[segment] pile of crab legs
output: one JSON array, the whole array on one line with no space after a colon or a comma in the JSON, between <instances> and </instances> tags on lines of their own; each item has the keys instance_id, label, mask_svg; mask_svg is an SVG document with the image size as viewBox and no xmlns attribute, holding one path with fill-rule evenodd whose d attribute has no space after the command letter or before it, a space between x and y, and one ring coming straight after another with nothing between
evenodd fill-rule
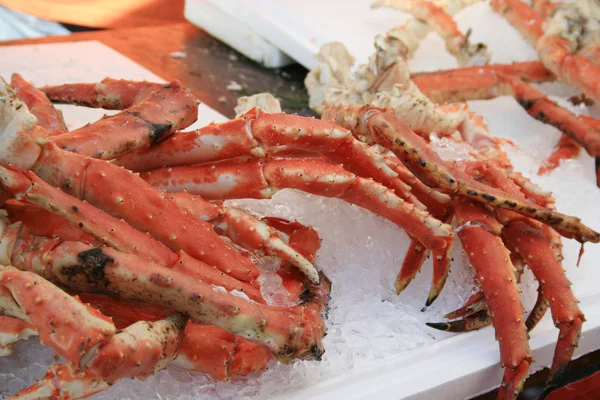
<instances>
[{"instance_id":1,"label":"pile of crab legs","mask_svg":"<svg viewBox=\"0 0 600 400\"><path fill-rule=\"evenodd\" d=\"M351 130L356 137L378 149L395 171L412 187L410 193L395 192L409 202L411 194L422 200L415 182L424 183L437 194L452 195L443 205L422 201L422 205L436 218L448 222L454 219L457 234L474 269L481 291L472 296L463 307L445 316L453 322L427 324L433 328L456 332L475 330L493 324L500 346L502 365L507 368L499 394L500 399L516 397L521 389L532 359L526 333L534 328L549 307L560 333L547 388L559 377L577 344L584 318L562 269L562 244L557 230L552 225L536 223L502 207L517 207L516 203L498 204L496 195L484 194L484 201L473 201L481 191L472 187L461 192L463 184L453 175L458 169L470 178L544 207L554 210L554 199L514 170L502 147L503 141L490 135L481 117L471 112L463 101L510 95L534 118L558 128L564 134L554 152L540 168L539 173L545 173L558 166L561 160L578 156L581 144L596 159L597 179L600 187L600 165L598 161L600 139L599 120L583 115L576 115L561 107L527 82L545 82L557 79L575 86L591 99L597 99L597 86L578 85L584 78L579 73L584 70L591 74L597 68L581 57L592 58L594 46L588 38L585 50L574 45L567 49L556 31L558 16L550 22L552 29L541 30L541 17L534 19L523 11L527 6L517 1L492 2L492 9L510 16L509 21L522 21L521 31L533 31L542 62L527 62L466 67L453 70L411 74L405 63L429 31L434 30L444 38L448 51L456 57L460 66L488 62L486 46L469 44L469 33L462 35L451 15L474 2L458 0L441 5L434 2L382 0L374 3L374 7L392 7L412 14L417 18L375 38L375 51L368 63L353 70L354 59L340 42L323 45L318 55L319 65L308 74L305 82L310 94L310 106L325 119L331 119ZM414 239L396 281L396 290L399 294L413 279L427 256L426 247ZM525 265L531 269L539 284L537 301L525 321L514 283L519 281ZM441 163L432 152L432 135L445 141L467 145L467 156L462 160L448 160L448 168L435 169ZM412 130L420 136L412 141L392 135L402 130L398 121L393 122L378 115L387 111L405 123L404 131ZM583 1L563 7L588 15L577 21L582 24L589 23L590 8ZM553 275L552 288L548 287L548 275ZM406 166L414 176L402 175ZM359 114L348 118L348 109ZM561 61L558 69L549 65ZM426 152L426 157L416 155L421 151ZM594 31L587 26L586 35Z\"/></svg>"},{"instance_id":2,"label":"pile of crab legs","mask_svg":"<svg viewBox=\"0 0 600 400\"><path fill-rule=\"evenodd\" d=\"M455 232L448 223L453 217L461 223L458 234L476 270L491 320L496 329L506 372L502 394L513 397L520 390L532 360L511 257L503 243L514 241L515 253L525 260L540 281L541 305L547 299L561 333L553 368L558 373L570 358L584 320L559 261L559 234L583 242L600 242L600 235L575 218L555 212L550 198L519 175L506 176L506 167L489 161L489 153L501 151L490 135L473 141L473 161L462 163L444 162L425 141L392 113L376 107L326 107L324 119L306 118L253 107L231 121L183 132L196 119L197 101L176 82L164 84L107 79L97 84L70 84L37 89L15 74L10 85L3 85L0 131L0 184L8 217L2 228L0 264L13 265L2 269L2 314L40 335L42 341L67 360L66 364L52 366L45 378L15 397L83 397L103 389L123 377L143 378L170 363L207 371L193 362L219 353L211 353L229 334L241 336L234 348L247 350L238 359L250 371L262 368L273 355L284 361L294 358L319 358L323 352L321 340L326 331L321 315L325 308L330 283L313 265L318 239L310 228L272 218L261 221L239 210L224 207L220 200L239 197L270 198L277 190L289 188L341 199L370 210L403 228L413 241L402 270L416 273L430 251L433 256L434 274L427 304L431 304L441 292L450 267ZM289 309L265 304L256 286L259 272L250 259L237 251L217 234L254 253L277 255L287 263L280 271L291 298L300 298L300 305ZM69 132L49 100L124 111ZM142 312L128 312L128 302L140 302L152 309ZM244 372L229 357L225 375ZM64 313L87 322L73 334L72 320ZM196 336L190 332L208 328L197 324L213 324L216 330ZM52 224L36 224L33 210ZM286 245L275 229L291 234ZM120 330L98 309L120 321ZM92 309L65 290L96 306ZM376 142L385 152L368 146ZM134 351L145 346L149 352Z\"/></svg>"},{"instance_id":3,"label":"pile of crab legs","mask_svg":"<svg viewBox=\"0 0 600 400\"><path fill-rule=\"evenodd\" d=\"M350 82L347 65L352 65L353 60L331 44L325 45L320 54L322 64L336 52L335 60L343 64L317 67L318 74L331 73L327 86L352 87L352 97L345 93L341 96L329 94L328 102L335 100L353 104L360 103L378 104L377 98L387 91L395 97L407 97L398 92L413 92L412 88L406 86L408 81L432 102L442 105L436 112L428 112L425 121L435 121L424 124L411 120L407 121L415 131L443 133L461 126L469 116L445 104L480 99L489 99L503 95L513 96L530 115L543 123L553 125L563 134L553 153L540 167L539 174L550 172L564 160L578 156L582 147L594 158L598 186L600 186L600 121L584 114L576 115L560 106L530 84L559 80L581 91L581 97L573 96L574 104L592 104L600 99L598 80L600 69L598 54L600 7L594 0L579 0L569 3L555 3L542 0L534 1L532 7L519 0L494 0L490 2L492 9L503 16L537 49L540 61L520 62L488 65L489 54L484 43L473 44L469 43L470 31L463 35L453 19L453 15L480 0L420 1L378 0L373 3L373 8L390 7L411 14L416 18L376 38L377 53L364 68L360 70L355 83ZM397 59L406 60L412 56L421 41L431 31L435 31L445 40L448 51L454 55L462 68L444 71L398 75ZM309 75L307 86L313 90L311 106L318 111L324 101L320 82ZM402 119L408 114L419 115L419 110L407 111L405 103L384 96L383 106L400 107L405 111L396 114Z\"/></svg>"}]
</instances>

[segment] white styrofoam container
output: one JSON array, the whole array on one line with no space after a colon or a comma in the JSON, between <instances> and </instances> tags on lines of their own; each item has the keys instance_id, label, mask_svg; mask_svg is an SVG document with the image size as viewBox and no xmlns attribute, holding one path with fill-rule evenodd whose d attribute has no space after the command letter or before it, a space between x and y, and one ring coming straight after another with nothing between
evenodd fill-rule
<instances>
[{"instance_id":1,"label":"white styrofoam container","mask_svg":"<svg viewBox=\"0 0 600 400\"><path fill-rule=\"evenodd\" d=\"M257 34L244 23L236 19L221 11L214 3L209 0L185 0L184 17L193 24L205 30L213 36L224 42L247 57L268 68L279 68L293 63L294 61L284 53L275 47L267 40Z\"/></svg>"}]
</instances>

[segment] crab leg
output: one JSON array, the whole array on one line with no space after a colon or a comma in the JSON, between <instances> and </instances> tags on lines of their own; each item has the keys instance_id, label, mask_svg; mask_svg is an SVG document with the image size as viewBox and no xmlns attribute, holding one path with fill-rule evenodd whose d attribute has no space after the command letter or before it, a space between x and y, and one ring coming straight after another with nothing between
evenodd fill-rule
<instances>
[{"instance_id":1,"label":"crab leg","mask_svg":"<svg viewBox=\"0 0 600 400\"><path fill-rule=\"evenodd\" d=\"M499 226L493 224L494 218L488 213L483 205L464 198L458 198L454 201L455 207L455 214L460 227L457 233L468 257L476 272L480 285L485 296L500 349L502 365L505 369L503 382L498 395L498 399L514 399L522 389L530 365L533 361L533 356L528 344L528 337L521 305L519 299L519 291L514 278L514 268L510 260L509 253L499 237L492 233L498 230ZM476 317L472 323L478 323ZM474 219L478 222L469 224ZM485 321L485 316L480 317Z\"/></svg>"},{"instance_id":2,"label":"crab leg","mask_svg":"<svg viewBox=\"0 0 600 400\"><path fill-rule=\"evenodd\" d=\"M462 34L453 18L440 7L431 1L405 0L406 1L386 0L379 0L372 3L372 8L388 7L412 14L415 18L432 26L439 35L445 40L446 48L451 55L455 56L460 66L477 65L485 65L489 60L489 54L484 43L470 44L469 41L470 31L465 35Z\"/></svg>"},{"instance_id":3,"label":"crab leg","mask_svg":"<svg viewBox=\"0 0 600 400\"><path fill-rule=\"evenodd\" d=\"M431 72L421 72L411 74L411 79L430 100L439 104L445 103L464 102L470 100L489 99L504 95L511 95L512 92L510 86L501 84L497 78L497 73L507 74L519 77L527 82L546 82L555 80L554 75L550 72L538 61L529 61L527 62L516 62L512 64L494 64Z\"/></svg>"},{"instance_id":4,"label":"crab leg","mask_svg":"<svg viewBox=\"0 0 600 400\"><path fill-rule=\"evenodd\" d=\"M576 116L549 99L542 93L513 75L498 71L489 73L485 79L494 82L497 87L502 87L503 90L479 92L481 86L478 78L474 80L472 76L467 80L465 75L465 81L459 84L462 89L471 88L474 96L482 95L484 99L504 95L512 95L530 115L543 123L552 125L569 137L561 137L556 149L550 157L540 167L539 173L545 173L557 167L561 160L573 158L579 154L580 149L578 144L593 146L594 142L600 140L600 133L586 122L593 118ZM432 85L434 92L425 94L438 96L437 101L445 101L449 100L440 96L439 91L435 87L447 87L441 83L435 81ZM442 89L442 93L448 93L451 100L455 98L452 91L446 92ZM475 71L474 76L480 77ZM594 156L593 152L588 154ZM450 85L454 84L450 81Z\"/></svg>"},{"instance_id":5,"label":"crab leg","mask_svg":"<svg viewBox=\"0 0 600 400\"><path fill-rule=\"evenodd\" d=\"M149 233L174 251L182 250L193 257L210 265L215 266L221 271L239 280L248 282L255 280L260 273L248 258L238 253L223 241L213 230L211 225L191 215L165 196L163 192L153 188L131 172L104 161L86 158L72 153L61 151L53 144L44 145L42 154L33 169L43 180L66 189L72 195L98 207L117 218L123 218L136 229ZM164 226L165 219L169 221L170 228L165 231ZM198 243L203 243L199 248Z\"/></svg>"},{"instance_id":6,"label":"crab leg","mask_svg":"<svg viewBox=\"0 0 600 400\"><path fill-rule=\"evenodd\" d=\"M3 314L21 319L37 328L42 343L48 346L61 355L78 371L83 370L95 351L116 333L116 329L109 319L97 311L81 303L78 299L67 294L46 280L31 272L23 272L11 267L0 266L0 284L3 290L0 291L0 306L3 310ZM14 306L19 308L20 313L14 313ZM7 306L11 307L13 311L8 310Z\"/></svg>"},{"instance_id":7,"label":"crab leg","mask_svg":"<svg viewBox=\"0 0 600 400\"><path fill-rule=\"evenodd\" d=\"M600 234L582 224L579 218L564 215L476 181L465 174L452 168L446 163L417 135L393 115L376 108L367 106L359 108L340 106L329 108L322 118L333 118L342 126L349 128L359 134L371 134L378 143L394 152L416 176L432 187L437 187L444 192L456 194L497 207L511 210L547 224L567 238L573 238L582 243L589 242L595 243L600 242Z\"/></svg>"},{"instance_id":8,"label":"crab leg","mask_svg":"<svg viewBox=\"0 0 600 400\"><path fill-rule=\"evenodd\" d=\"M480 310L472 312L463 318L448 322L430 323L426 323L426 325L432 328L443 331L457 333L463 333L481 329L492 324L492 319L486 307Z\"/></svg>"},{"instance_id":9,"label":"crab leg","mask_svg":"<svg viewBox=\"0 0 600 400\"><path fill-rule=\"evenodd\" d=\"M571 358L574 350L578 343L582 324L586 320L578 306L578 302L570 288L570 283L561 264L563 254L553 244L555 239L553 232L541 229L532 221L525 220L509 211L499 210L498 215L505 226L503 236L505 241L523 257L539 282L540 302L548 303L552 313L555 325L559 328L560 333L550 374L550 381L561 374ZM495 186L500 186L513 193L517 194L519 190L518 186L510 181L507 177L498 171L484 164L476 163L471 168L478 170L483 178ZM537 322L538 317L535 313L532 318L532 323Z\"/></svg>"},{"instance_id":10,"label":"crab leg","mask_svg":"<svg viewBox=\"0 0 600 400\"><path fill-rule=\"evenodd\" d=\"M549 303L555 325L560 331L557 345L549 379L551 380L561 374L570 360L579 340L582 325L585 320L584 316L578 306L578 302L570 288L571 284L568 280L560 263L556 258L547 241L540 233L524 222L515 221L506 227L506 240L510 241L520 254L528 260L528 264L539 282L542 295Z\"/></svg>"},{"instance_id":11,"label":"crab leg","mask_svg":"<svg viewBox=\"0 0 600 400\"><path fill-rule=\"evenodd\" d=\"M230 294L226 289L192 278L186 273L173 268L169 269L153 264L134 255L121 253L109 248L96 248L77 242L52 241L52 247L40 246L40 239L22 237L18 242L10 232L15 227L9 226L5 231L0 242L5 252L5 257L19 269L35 271L75 291L110 294L126 300L139 301L188 314L198 322L211 324L265 346L284 360L294 357L319 358L322 353L321 338L325 331L319 312L313 311L315 305L326 303L329 287L328 283L323 283L321 287L307 287L316 297L305 305L289 309L270 306ZM41 266L33 261L43 258L47 262ZM35 296L27 296L28 301L34 304ZM45 318L53 318L48 312L44 312ZM40 332L40 337L45 340L44 332ZM92 341L90 347L99 342ZM41 324L34 322L36 328ZM320 305L315 310L323 309Z\"/></svg>"},{"instance_id":12,"label":"crab leg","mask_svg":"<svg viewBox=\"0 0 600 400\"><path fill-rule=\"evenodd\" d=\"M116 332L85 354L85 360L82 365L76 364L75 374L63 365L52 365L45 377L34 385L16 394L13 398L48 398L49 395L64 398L83 398L106 389L120 379L136 377L143 379L155 372L166 367L176 354L187 318L181 314L176 313L164 319L153 322L140 321L122 330ZM9 269L11 281L20 278L18 284L24 279L26 285L39 285L50 291L43 291L44 299L50 296L51 292L61 291L57 288L53 290L52 285L31 273ZM56 302L65 308L70 304L79 304L77 300L63 293L61 300ZM50 329L61 329L54 326L58 323L58 318L51 321ZM78 347L80 343L76 341L68 344L73 347ZM89 316L100 313L89 308ZM85 320L78 320L76 325L90 323ZM47 329L40 327L40 334ZM38 308L43 312L46 305ZM56 347L54 342L50 342L51 347ZM72 360L68 359L69 365L73 365ZM21 303L23 297L18 297ZM13 287L12 294L16 293Z\"/></svg>"},{"instance_id":13,"label":"crab leg","mask_svg":"<svg viewBox=\"0 0 600 400\"><path fill-rule=\"evenodd\" d=\"M147 98L151 93L161 89L164 85L160 83L141 81L117 80L108 77L98 83L84 83L66 84L51 86L46 86L39 89L53 102L75 104L96 108L101 108L113 110L123 110L131 107Z\"/></svg>"},{"instance_id":14,"label":"crab leg","mask_svg":"<svg viewBox=\"0 0 600 400\"><path fill-rule=\"evenodd\" d=\"M208 199L239 198L243 197L262 198L269 198L278 190L284 188L293 188L320 195L339 198L362 207L383 216L403 228L411 236L418 240L434 253L434 275L431 292L428 298L428 305L435 300L442 288L448 272L453 236L448 226L399 198L385 187L370 180L358 177L338 165L312 160L283 159L277 160L227 164L223 163L211 166L198 166L166 168L139 174L151 184L167 191L186 191L199 194Z\"/></svg>"},{"instance_id":15,"label":"crab leg","mask_svg":"<svg viewBox=\"0 0 600 400\"><path fill-rule=\"evenodd\" d=\"M16 93L20 100L26 104L30 111L37 119L37 123L45 129L49 135L54 135L61 134L67 130L61 111L56 109L51 103L44 93L37 89L23 78L20 74L14 73L11 77L11 86L15 89Z\"/></svg>"},{"instance_id":16,"label":"crab leg","mask_svg":"<svg viewBox=\"0 0 600 400\"><path fill-rule=\"evenodd\" d=\"M14 169L0 167L0 184L14 193L19 199L39 206L95 238L97 241L123 252L134 254L144 259L167 268L172 268L182 271L191 276L211 284L219 285L231 290L235 289L242 291L252 299L261 302L262 298L258 289L247 283L236 279L215 269L200 261L192 258L183 252L175 253L161 243L150 236L134 229L124 221L104 213L86 202L78 200L47 184L29 171L21 171ZM15 233L15 237L28 234L24 233ZM67 237L73 238L72 232L67 232ZM57 226L65 225L60 221ZM55 233L64 233L64 229Z\"/></svg>"},{"instance_id":17,"label":"crab leg","mask_svg":"<svg viewBox=\"0 0 600 400\"><path fill-rule=\"evenodd\" d=\"M600 157L600 132L567 110L559 106L554 102L549 99L542 93L513 76L502 74L498 74L498 78L503 82L508 83L513 88L514 96L522 107L533 117L545 123L551 124L578 143L585 147L586 151L593 157Z\"/></svg>"},{"instance_id":18,"label":"crab leg","mask_svg":"<svg viewBox=\"0 0 600 400\"><path fill-rule=\"evenodd\" d=\"M452 312L445 315L444 316L445 319L453 320L464 316L468 316L484 309L486 309L485 298L483 292L480 291L473 294L465 303L462 307Z\"/></svg>"},{"instance_id":19,"label":"crab leg","mask_svg":"<svg viewBox=\"0 0 600 400\"><path fill-rule=\"evenodd\" d=\"M180 367L207 373L219 380L224 380L234 376L240 376L266 369L267 363L274 357L267 349L213 326L203 326L188 322L174 364ZM127 326L141 319L152 321L163 317L164 311L151 310L151 314L141 312L139 305L131 306L120 302L110 297L99 295L92 295L84 293L80 295L83 301L90 303L104 313L111 316L117 328ZM273 217L265 217L265 222L277 229L289 235L290 245L313 263L316 258L316 252L320 246L320 239L314 230L297 222L293 222ZM290 293L291 299L296 299L305 292L305 287L302 283L304 278L284 263L278 272L282 276L284 285Z\"/></svg>"},{"instance_id":20,"label":"crab leg","mask_svg":"<svg viewBox=\"0 0 600 400\"><path fill-rule=\"evenodd\" d=\"M563 160L568 160L576 157L580 154L581 146L573 139L566 135L562 135L554 149L552 154L543 162L538 170L539 175L545 174L557 168Z\"/></svg>"},{"instance_id":21,"label":"crab leg","mask_svg":"<svg viewBox=\"0 0 600 400\"><path fill-rule=\"evenodd\" d=\"M141 102L116 115L104 118L92 124L52 138L51 141L61 149L96 158L111 159L137 148L145 147L159 142L177 130L185 128L193 123L197 118L197 100L177 81L173 81L152 93Z\"/></svg>"},{"instance_id":22,"label":"crab leg","mask_svg":"<svg viewBox=\"0 0 600 400\"><path fill-rule=\"evenodd\" d=\"M182 254L178 255L154 239L134 229L125 222L104 214L87 203L78 200L50 186L30 172L0 167L0 184L24 200L32 204L36 204L66 220L72 225L88 233L102 243L108 244L118 250L138 255L161 265L189 270L201 269L200 276L208 282L243 290L254 300L261 301L258 290L227 275L219 273L205 264ZM219 232L229 237L235 242L258 254L264 253L277 256L291 262L314 282L318 282L318 272L311 263L282 241L276 231L250 215L234 209L224 209L218 205L209 209L210 214L206 215L208 202L200 198L192 204L183 193L173 199L181 208L202 219L209 218ZM77 237L70 229L67 233L72 239ZM65 226L64 222L59 221L54 228ZM47 231L43 236L50 236Z\"/></svg>"}]
</instances>

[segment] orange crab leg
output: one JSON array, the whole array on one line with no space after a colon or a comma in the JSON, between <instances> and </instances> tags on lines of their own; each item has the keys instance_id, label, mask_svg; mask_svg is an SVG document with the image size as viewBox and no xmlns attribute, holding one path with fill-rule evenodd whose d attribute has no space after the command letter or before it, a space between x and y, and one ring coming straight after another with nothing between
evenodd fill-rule
<instances>
[{"instance_id":1,"label":"orange crab leg","mask_svg":"<svg viewBox=\"0 0 600 400\"><path fill-rule=\"evenodd\" d=\"M172 363L183 368L192 369L212 375L215 379L224 380L234 376L241 376L265 369L268 362L273 359L273 355L265 348L213 326L203 326L188 322L179 348L177 357ZM80 296L83 301L90 303L107 315L111 316L117 328L126 327L141 319L151 321L163 318L167 315L167 311L154 307L125 304L107 296L82 293ZM320 240L314 229L296 222L291 222L277 217L265 217L263 220L275 228L289 235L290 245L313 263L316 258L316 252L320 246ZM304 277L294 268L289 268L289 264L283 264L278 272L284 280L283 285L289 290L291 299L297 299L305 290L303 283Z\"/></svg>"},{"instance_id":2,"label":"orange crab leg","mask_svg":"<svg viewBox=\"0 0 600 400\"><path fill-rule=\"evenodd\" d=\"M371 135L378 143L394 152L417 177L432 187L437 187L447 193L457 194L500 208L511 210L547 224L565 237L575 239L582 243L589 242L600 243L600 234L582 224L579 218L564 215L519 197L476 181L464 173L453 168L445 162L428 146L426 142L392 114L370 106L366 106L357 108L349 106L328 107L322 118L332 118L341 125L353 130L356 134Z\"/></svg>"},{"instance_id":3,"label":"orange crab leg","mask_svg":"<svg viewBox=\"0 0 600 400\"><path fill-rule=\"evenodd\" d=\"M578 306L578 302L572 291L564 270L561 265L562 257L560 250L553 245L554 238L552 232L542 230L536 222L519 217L508 211L498 210L498 216L503 222L505 226L503 234L504 240L522 256L534 274L539 283L539 295L538 302L547 302L551 310L554 322L560 331L559 337L550 374L550 380L561 374L571 358L574 350L578 343L582 324L586 320ZM511 181L501 172L481 163L476 163L471 166L479 170L484 179L496 186L501 186L512 193L518 193L519 189L517 185ZM539 317L536 313L532 313L532 323L536 322Z\"/></svg>"},{"instance_id":4,"label":"orange crab leg","mask_svg":"<svg viewBox=\"0 0 600 400\"><path fill-rule=\"evenodd\" d=\"M90 235L100 242L123 252L134 254L144 259L165 267L178 269L198 279L230 289L236 289L244 292L252 299L259 302L263 301L258 289L246 283L221 272L200 261L195 260L183 252L175 253L152 237L134 229L124 221L113 217L97 209L90 204L72 197L46 183L30 172L0 167L0 184L14 193L19 199L44 208L47 212L56 213L58 217ZM67 238L76 236L67 231ZM65 225L62 221L57 226ZM65 230L54 233L61 234Z\"/></svg>"},{"instance_id":5,"label":"orange crab leg","mask_svg":"<svg viewBox=\"0 0 600 400\"><path fill-rule=\"evenodd\" d=\"M110 320L96 310L83 304L76 298L70 296L46 280L31 272L23 272L11 267L0 267L0 284L4 290L0 294L0 302L4 307L7 302L15 302L25 315L8 315L23 319L37 328L42 343L48 346L61 355L77 370L83 369L87 363L89 356L94 352L96 347L104 343L116 333L116 329Z\"/></svg>"},{"instance_id":6,"label":"orange crab leg","mask_svg":"<svg viewBox=\"0 0 600 400\"><path fill-rule=\"evenodd\" d=\"M551 124L576 141L583 146L590 155L596 157L600 155L600 132L595 129L583 120L549 99L542 93L530 86L526 84L516 77L502 74L498 74L498 78L502 81L510 84L514 92L514 96L522 107L533 117L545 123Z\"/></svg>"},{"instance_id":7,"label":"orange crab leg","mask_svg":"<svg viewBox=\"0 0 600 400\"><path fill-rule=\"evenodd\" d=\"M92 124L52 138L51 141L60 148L69 151L96 158L111 159L137 148L145 147L159 142L177 130L185 128L193 123L197 118L198 101L177 81L173 81L154 92L141 102L118 114L104 118Z\"/></svg>"},{"instance_id":8,"label":"orange crab leg","mask_svg":"<svg viewBox=\"0 0 600 400\"><path fill-rule=\"evenodd\" d=\"M75 104L95 108L101 108L115 110L123 110L141 102L145 99L153 92L159 90L164 84L142 81L117 80L108 77L98 83L84 83L66 84L41 87L40 91L44 93L52 102Z\"/></svg>"},{"instance_id":9,"label":"orange crab leg","mask_svg":"<svg viewBox=\"0 0 600 400\"><path fill-rule=\"evenodd\" d=\"M492 0L491 4L493 9L504 16L537 50L540 59L546 68L556 75L558 79L574 86L596 102L600 101L600 66L596 65L585 57L573 53L571 43L565 38L555 33L545 33L542 27L544 20L528 5L520 0Z\"/></svg>"},{"instance_id":10,"label":"orange crab leg","mask_svg":"<svg viewBox=\"0 0 600 400\"><path fill-rule=\"evenodd\" d=\"M543 296L549 304L555 325L559 328L560 332L549 379L551 380L561 374L570 360L574 350L578 343L581 332L581 328L585 318L578 306L578 302L570 288L571 284L568 280L560 263L556 258L547 240L539 232L524 222L516 221L509 224L506 228L505 240L510 241L520 254L527 259L529 266L540 283L540 289Z\"/></svg>"},{"instance_id":11,"label":"orange crab leg","mask_svg":"<svg viewBox=\"0 0 600 400\"><path fill-rule=\"evenodd\" d=\"M234 376L242 376L265 369L268 362L273 359L273 355L265 347L257 345L214 326L203 326L192 322L188 322L183 332L181 342L176 357L171 363L182 368L189 369L209 374L217 380L226 380ZM111 317L118 329L123 329L141 320L148 321L155 321L166 318L170 312L156 307L149 312L142 312L139 304L129 305L107 296L85 293L81 293L80 298ZM150 307L142 305L146 309Z\"/></svg>"},{"instance_id":12,"label":"orange crab leg","mask_svg":"<svg viewBox=\"0 0 600 400\"><path fill-rule=\"evenodd\" d=\"M454 321L434 323L426 323L426 325L432 328L443 331L457 333L463 333L481 329L492 324L492 319L487 309L485 307L484 309L473 312L463 318Z\"/></svg>"},{"instance_id":13,"label":"orange crab leg","mask_svg":"<svg viewBox=\"0 0 600 400\"><path fill-rule=\"evenodd\" d=\"M265 152L253 136L250 128L251 116L249 114L221 123L212 123L195 131L178 132L155 146L144 148L122 156L114 160L115 164L122 166L132 171L141 172L163 167L204 163L224 159L242 157L265 157Z\"/></svg>"},{"instance_id":14,"label":"orange crab leg","mask_svg":"<svg viewBox=\"0 0 600 400\"><path fill-rule=\"evenodd\" d=\"M187 318L181 314L176 313L164 319L152 322L140 321L117 332L95 351L95 357L88 362L84 371L80 373L75 373L64 365L51 365L45 377L30 387L16 394L13 398L48 398L49 392L58 398L73 399L85 398L108 388L122 378L135 378L144 379L159 370L164 369L177 353Z\"/></svg>"},{"instance_id":15,"label":"orange crab leg","mask_svg":"<svg viewBox=\"0 0 600 400\"><path fill-rule=\"evenodd\" d=\"M549 99L542 93L509 72L500 69L485 72L485 79L475 71L471 71L474 76L464 76L461 82L462 71L459 75L458 84L462 90L458 93L469 93L470 98L464 100L481 98L486 99L504 95L511 95L526 109L531 116L546 124L552 125L570 137L561 137L556 149L553 153L542 165L539 170L540 174L548 172L558 166L561 160L573 158L579 154L580 149L577 143L583 143L582 135L589 136L589 132L596 130L586 125L582 118L576 116ZM441 102L451 100L462 100L455 97L453 89L445 93L448 86L434 79L431 85L433 91L432 95L437 96L436 101ZM481 93L482 87L481 79L494 85L494 90L485 90ZM447 79L451 88L456 80L450 75L441 79ZM572 137L578 138L576 142ZM596 134L600 138L600 133Z\"/></svg>"},{"instance_id":16,"label":"orange crab leg","mask_svg":"<svg viewBox=\"0 0 600 400\"><path fill-rule=\"evenodd\" d=\"M19 99L25 103L32 114L36 116L38 124L44 128L49 135L54 135L61 134L67 130L61 111L55 108L43 92L37 89L23 78L20 74L14 73L11 77L11 85L15 90Z\"/></svg>"},{"instance_id":17,"label":"orange crab leg","mask_svg":"<svg viewBox=\"0 0 600 400\"><path fill-rule=\"evenodd\" d=\"M545 174L555 169L560 165L561 161L576 158L580 154L581 146L572 138L566 135L562 135L552 153L541 165L538 171L538 174Z\"/></svg>"},{"instance_id":18,"label":"orange crab leg","mask_svg":"<svg viewBox=\"0 0 600 400\"><path fill-rule=\"evenodd\" d=\"M246 282L255 280L260 273L249 258L240 254L227 244L214 232L209 224L197 218L190 218L190 214L182 209L160 191L156 190L132 173L105 161L85 157L61 150L53 143L42 144L29 134L37 129L34 116L30 114L7 84L0 78L0 94L6 97L2 105L2 122L7 127L0 133L0 165L13 164L21 169L32 170L45 181L66 191L80 199L85 200L112 215L124 219L135 228L143 232L148 232L173 250L182 250L194 257L231 275ZM170 230L164 230L164 220L169 220Z\"/></svg>"},{"instance_id":19,"label":"orange crab leg","mask_svg":"<svg viewBox=\"0 0 600 400\"><path fill-rule=\"evenodd\" d=\"M501 73L517 76L528 82L546 82L555 80L555 76L538 61L529 61L527 62L516 62L512 64L494 64L431 72L422 72L411 74L411 79L428 98L435 102L441 104L446 102L450 103L481 99L491 99L499 96L512 94L509 86L501 84L498 80L496 74Z\"/></svg>"},{"instance_id":20,"label":"orange crab leg","mask_svg":"<svg viewBox=\"0 0 600 400\"><path fill-rule=\"evenodd\" d=\"M465 251L476 272L479 283L485 296L499 344L502 364L506 368L498 399L514 399L522 388L530 366L533 361L533 356L528 344L528 337L524 319L522 307L519 300L519 290L516 284L514 274L514 267L510 261L509 253L499 237L492 233L499 228L494 225L490 226L486 224L494 220L483 205L464 198L458 198L454 201L455 207L455 213L459 226L458 235ZM477 217L477 222L473 224L473 216Z\"/></svg>"},{"instance_id":21,"label":"orange crab leg","mask_svg":"<svg viewBox=\"0 0 600 400\"><path fill-rule=\"evenodd\" d=\"M394 285L397 294L400 294L410 283L417 275L426 259L429 257L430 251L423 246L419 241L413 239L411 241L402 265L400 270L396 278Z\"/></svg>"},{"instance_id":22,"label":"orange crab leg","mask_svg":"<svg viewBox=\"0 0 600 400\"><path fill-rule=\"evenodd\" d=\"M449 227L412 205L395 196L389 189L372 181L358 177L338 165L314 160L284 159L280 160L259 161L240 164L236 163L231 164L223 163L211 166L179 167L168 168L142 173L140 176L151 184L167 191L179 191L186 190L209 199L238 198L242 197L269 198L278 190L284 188L293 188L315 194L331 197L337 197L381 215L405 229L408 234L418 240L434 254L434 275L432 287L428 301L428 305L433 302L443 287L449 268L453 237Z\"/></svg>"}]
</instances>

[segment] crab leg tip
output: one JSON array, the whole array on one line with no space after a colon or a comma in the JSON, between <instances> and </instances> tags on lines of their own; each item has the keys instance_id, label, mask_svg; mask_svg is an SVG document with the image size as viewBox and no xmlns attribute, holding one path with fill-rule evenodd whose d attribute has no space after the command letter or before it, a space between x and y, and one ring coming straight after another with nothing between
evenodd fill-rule
<instances>
[{"instance_id":1,"label":"crab leg tip","mask_svg":"<svg viewBox=\"0 0 600 400\"><path fill-rule=\"evenodd\" d=\"M427 322L426 324L427 326L437 330L444 331L448 332L451 331L451 327L450 323L444 322L437 323L433 323Z\"/></svg>"},{"instance_id":2,"label":"crab leg tip","mask_svg":"<svg viewBox=\"0 0 600 400\"><path fill-rule=\"evenodd\" d=\"M438 294L436 294L434 295L429 297L426 302L425 307L425 308L431 306L436 299L438 298Z\"/></svg>"}]
</instances>

